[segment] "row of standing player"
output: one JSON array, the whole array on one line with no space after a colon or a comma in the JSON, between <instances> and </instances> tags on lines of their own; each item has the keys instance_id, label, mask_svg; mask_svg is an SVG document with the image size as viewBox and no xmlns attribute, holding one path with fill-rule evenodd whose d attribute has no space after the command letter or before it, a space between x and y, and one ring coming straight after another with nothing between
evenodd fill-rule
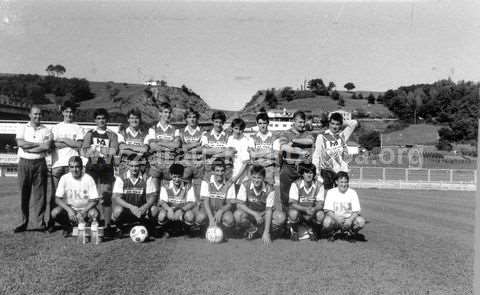
<instances>
[{"instance_id":1,"label":"row of standing player","mask_svg":"<svg viewBox=\"0 0 480 295\"><path fill-rule=\"evenodd\" d=\"M145 134L139 129L141 114L135 111L128 112L129 126L121 134L119 139L114 133L107 129L108 113L100 108L94 114L97 128L82 136L80 127L73 123L73 106L66 104L61 108L65 120L52 129L55 146L54 152L53 179L56 188L61 176L69 170L65 163L66 155L72 155L81 146L81 154L89 159L85 169L95 179L102 201L102 211L107 229L110 225L111 199L111 190L114 179L112 155L119 149L121 155L143 155L149 150L153 152L150 158L150 174L155 188L160 187L160 180L170 178L169 168L179 150L184 156L180 162L185 166L183 178L196 186L195 194L198 200L199 179L210 171L212 160L217 159L227 160L227 171L233 167L232 176L238 176L239 168L249 158L267 169L267 178L271 184L278 157L280 153L280 182L281 200L284 208L288 207L288 198L290 186L299 176L299 164L312 161L312 151L314 147L313 162L317 161L326 188L332 187L335 169L343 169L346 163L342 160L346 147L346 141L356 125L349 125L342 131L342 116L335 113L330 119L330 128L315 141L314 137L304 130L306 116L300 111L294 115L295 127L276 138L268 130L268 116L260 113L257 117L259 132L251 137L243 136L245 124L241 119L235 119L232 123L233 136L228 137L222 129L226 118L222 112L215 112L212 117L214 128L209 132L202 132L198 126L198 113L192 111L186 112L187 127L181 132L170 126L171 107L167 104L161 104L159 122Z\"/></svg>"}]
</instances>

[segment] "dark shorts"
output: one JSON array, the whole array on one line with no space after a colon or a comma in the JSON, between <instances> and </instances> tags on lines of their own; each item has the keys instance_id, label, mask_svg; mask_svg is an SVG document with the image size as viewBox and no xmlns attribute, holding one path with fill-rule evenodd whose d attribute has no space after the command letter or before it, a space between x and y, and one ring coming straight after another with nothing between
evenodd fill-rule
<instances>
[{"instance_id":1,"label":"dark shorts","mask_svg":"<svg viewBox=\"0 0 480 295\"><path fill-rule=\"evenodd\" d=\"M125 224L127 224L139 222L144 222L151 219L151 211L147 209L146 215L142 216L139 218L132 213L128 208L123 208L121 213L115 220L116 223ZM112 211L115 211L115 207L114 210Z\"/></svg>"},{"instance_id":2,"label":"dark shorts","mask_svg":"<svg viewBox=\"0 0 480 295\"><path fill-rule=\"evenodd\" d=\"M105 169L99 170L95 170L87 166L86 169L86 173L90 175L94 180L97 186L98 193L101 198L101 205L109 207L112 203L112 195L113 183L115 179L114 175L114 171L113 167L109 167Z\"/></svg>"}]
</instances>

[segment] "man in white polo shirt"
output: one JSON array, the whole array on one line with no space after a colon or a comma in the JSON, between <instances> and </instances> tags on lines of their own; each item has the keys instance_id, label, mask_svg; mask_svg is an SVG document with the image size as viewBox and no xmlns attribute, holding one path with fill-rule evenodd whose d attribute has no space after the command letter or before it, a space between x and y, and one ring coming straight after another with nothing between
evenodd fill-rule
<instances>
[{"instance_id":1,"label":"man in white polo shirt","mask_svg":"<svg viewBox=\"0 0 480 295\"><path fill-rule=\"evenodd\" d=\"M84 135L84 129L74 122L74 113L76 109L75 105L70 101L66 101L61 107L61 109L64 121L59 123L52 128L53 139L55 148L52 153L52 183L53 181L52 193L47 204L47 213L51 211L54 207L55 201L54 194L60 179L63 175L69 172L69 166L68 162L71 157L75 156L79 156L79 148L81 148ZM49 219L48 226L48 230L53 231L53 223Z\"/></svg>"},{"instance_id":2,"label":"man in white polo shirt","mask_svg":"<svg viewBox=\"0 0 480 295\"><path fill-rule=\"evenodd\" d=\"M13 231L17 233L26 231L30 220L32 226L31 230L44 231L45 227L44 217L46 201L47 183L47 177L48 173L45 158L46 154L51 148L53 136L48 128L40 124L41 118L41 109L35 105L31 107L29 115L30 119L28 123L21 125L17 128L16 137L19 161L18 168L18 180L21 197L21 222ZM30 213L30 200L32 198L32 209Z\"/></svg>"},{"instance_id":3,"label":"man in white polo shirt","mask_svg":"<svg viewBox=\"0 0 480 295\"><path fill-rule=\"evenodd\" d=\"M68 237L72 231L74 225L85 222L87 218L92 223L98 223L98 219L99 213L96 206L100 198L97 191L96 184L91 176L83 172L83 164L82 159L78 156L72 156L68 161L70 172L62 176L59 182L55 193L57 206L52 211L52 218L60 223L64 227L63 236Z\"/></svg>"}]
</instances>

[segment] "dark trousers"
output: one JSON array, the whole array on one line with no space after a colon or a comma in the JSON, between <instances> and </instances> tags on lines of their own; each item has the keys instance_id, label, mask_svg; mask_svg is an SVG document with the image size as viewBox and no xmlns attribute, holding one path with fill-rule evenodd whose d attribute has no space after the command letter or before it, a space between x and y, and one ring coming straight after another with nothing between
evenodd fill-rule
<instances>
[{"instance_id":1,"label":"dark trousers","mask_svg":"<svg viewBox=\"0 0 480 295\"><path fill-rule=\"evenodd\" d=\"M33 229L41 229L45 227L44 216L46 204L47 184L48 169L44 158L40 159L31 160L20 158L18 166L18 177L19 189L21 197L21 226L28 226L30 221Z\"/></svg>"},{"instance_id":2,"label":"dark trousers","mask_svg":"<svg viewBox=\"0 0 480 295\"><path fill-rule=\"evenodd\" d=\"M51 179L50 185L51 189L50 194L47 195L46 210L45 223L48 225L53 225L54 221L51 215L52 210L56 207L55 199L55 195L57 187L61 177L69 172L69 167L67 166L62 166L58 167L52 168Z\"/></svg>"},{"instance_id":3,"label":"dark trousers","mask_svg":"<svg viewBox=\"0 0 480 295\"><path fill-rule=\"evenodd\" d=\"M290 188L293 182L297 180L300 176L298 172L298 166L293 164L291 164L283 163L280 170L280 196L282 204L284 211L287 210L289 202L289 194Z\"/></svg>"}]
</instances>

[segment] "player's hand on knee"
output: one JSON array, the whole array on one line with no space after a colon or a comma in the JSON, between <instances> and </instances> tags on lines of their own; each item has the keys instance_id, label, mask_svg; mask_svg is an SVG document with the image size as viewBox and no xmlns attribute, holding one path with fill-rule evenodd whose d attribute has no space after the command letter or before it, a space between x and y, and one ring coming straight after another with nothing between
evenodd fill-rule
<instances>
[{"instance_id":1,"label":"player's hand on knee","mask_svg":"<svg viewBox=\"0 0 480 295\"><path fill-rule=\"evenodd\" d=\"M219 211L218 210L214 216L214 220L216 223L220 223L222 220L222 218L223 212Z\"/></svg>"},{"instance_id":2,"label":"player's hand on knee","mask_svg":"<svg viewBox=\"0 0 480 295\"><path fill-rule=\"evenodd\" d=\"M167 212L167 218L171 220L175 220L175 216L174 212L172 208L169 208Z\"/></svg>"},{"instance_id":3,"label":"player's hand on knee","mask_svg":"<svg viewBox=\"0 0 480 295\"><path fill-rule=\"evenodd\" d=\"M78 222L77 217L74 211L72 210L74 209L69 208L67 211L68 216L70 221L77 223Z\"/></svg>"},{"instance_id":4,"label":"player's hand on knee","mask_svg":"<svg viewBox=\"0 0 480 295\"><path fill-rule=\"evenodd\" d=\"M255 221L256 219L257 224L262 224L263 222L263 216L261 214L257 213L254 215Z\"/></svg>"}]
</instances>

